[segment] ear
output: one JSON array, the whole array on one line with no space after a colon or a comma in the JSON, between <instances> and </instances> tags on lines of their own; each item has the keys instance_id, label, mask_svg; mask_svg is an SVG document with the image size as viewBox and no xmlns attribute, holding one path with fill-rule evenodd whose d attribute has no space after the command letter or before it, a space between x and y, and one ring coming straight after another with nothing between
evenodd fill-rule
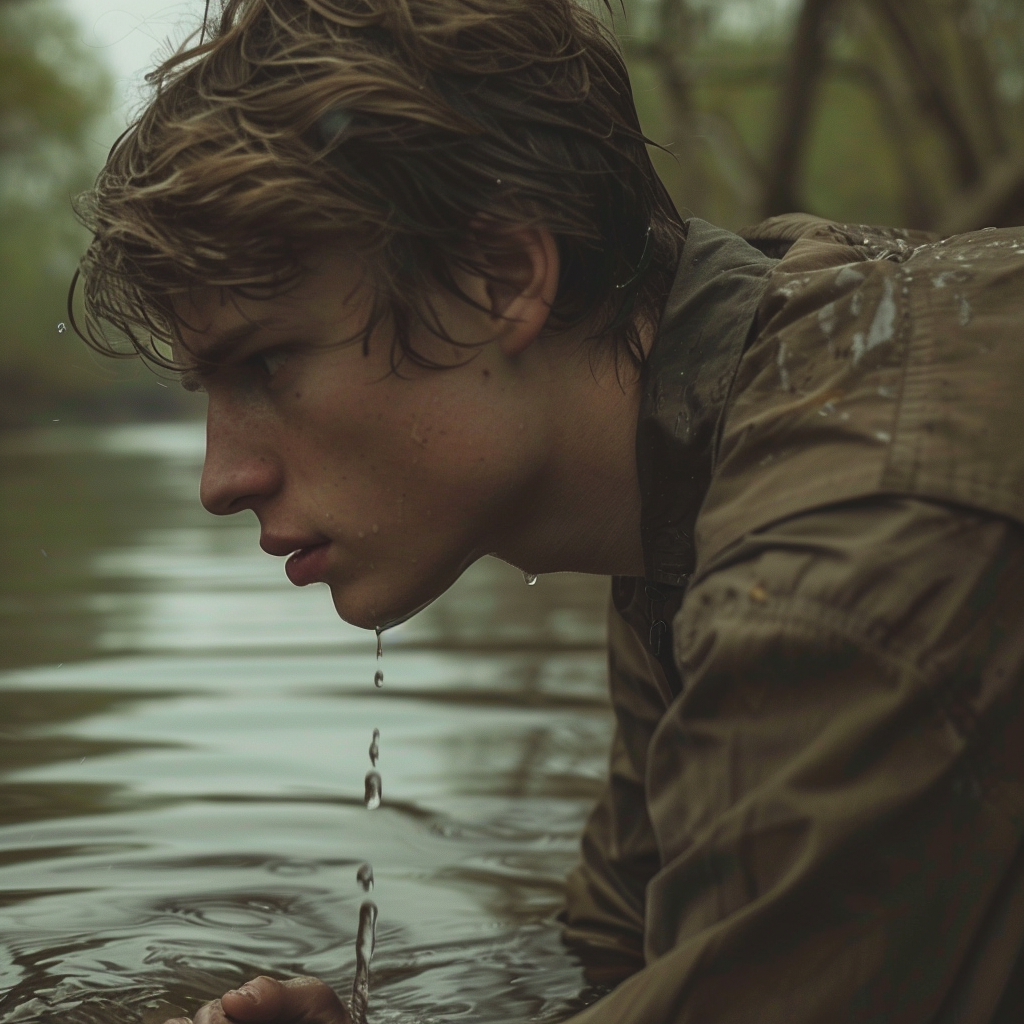
<instances>
[{"instance_id":1,"label":"ear","mask_svg":"<svg viewBox=\"0 0 1024 1024\"><path fill-rule=\"evenodd\" d=\"M541 332L546 324L557 293L560 274L560 264L557 244L550 230L542 225L511 225L480 219L471 223L479 244L486 240L484 251L498 281L485 282L485 289L495 333L495 340L507 357L517 356L525 351Z\"/></svg>"}]
</instances>

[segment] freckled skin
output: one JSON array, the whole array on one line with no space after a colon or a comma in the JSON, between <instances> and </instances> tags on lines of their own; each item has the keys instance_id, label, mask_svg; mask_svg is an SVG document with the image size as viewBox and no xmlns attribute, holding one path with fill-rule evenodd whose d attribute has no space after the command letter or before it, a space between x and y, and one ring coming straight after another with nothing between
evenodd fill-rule
<instances>
[{"instance_id":1,"label":"freckled skin","mask_svg":"<svg viewBox=\"0 0 1024 1024\"><path fill-rule=\"evenodd\" d=\"M442 319L453 338L479 344L464 366L465 353L420 330L413 337L418 350L453 367L438 372L403 363L398 377L388 373L390 337L376 335L365 357L360 344L333 345L365 322L367 290L356 265L341 256L324 257L292 293L267 301L202 295L184 317L197 328L184 333L178 359L189 365L225 332L268 314L278 321L263 328L202 382L208 395L207 452L201 487L202 503L217 515L253 508L262 526L261 544L276 550L329 542L325 578L341 618L367 628L401 619L439 595L476 559L491 552L532 573L571 570L607 573L642 573L634 445L639 386L627 371L620 389L611 359L592 362L573 340L543 332L558 283L557 247L546 229L522 228L522 254L503 268L512 284L498 289L481 279L463 278L464 290L511 321L470 308L447 294L435 297Z\"/></svg>"}]
</instances>

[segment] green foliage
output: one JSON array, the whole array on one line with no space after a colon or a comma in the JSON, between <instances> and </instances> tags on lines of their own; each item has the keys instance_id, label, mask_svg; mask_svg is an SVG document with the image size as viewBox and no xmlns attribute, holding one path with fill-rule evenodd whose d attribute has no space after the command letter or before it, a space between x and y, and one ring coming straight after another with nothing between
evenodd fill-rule
<instances>
[{"instance_id":1,"label":"green foliage","mask_svg":"<svg viewBox=\"0 0 1024 1024\"><path fill-rule=\"evenodd\" d=\"M636 103L646 132L668 151L651 154L681 212L735 228L793 208L847 221L899 224L948 231L1024 221L1024 5L1018 0L625 0L614 22L630 65ZM89 163L90 138L113 138L110 75L78 38L75 25L48 0L0 1L0 425L69 418L109 419L179 413L186 398L177 388L164 388L139 364L116 364L93 356L69 330L59 334L69 280L88 239L71 216L71 197L88 186L98 168Z\"/></svg>"},{"instance_id":2,"label":"green foliage","mask_svg":"<svg viewBox=\"0 0 1024 1024\"><path fill-rule=\"evenodd\" d=\"M0 2L0 314L0 426L73 419L122 419L141 414L175 413L181 404L174 389L163 388L140 366L117 365L93 356L68 329L60 333L58 325L65 322L68 284L88 239L73 217L70 198L90 185L97 169L89 159L91 137L113 137L114 127L108 112L112 90L110 74L80 41L73 21L47 1Z\"/></svg>"}]
</instances>

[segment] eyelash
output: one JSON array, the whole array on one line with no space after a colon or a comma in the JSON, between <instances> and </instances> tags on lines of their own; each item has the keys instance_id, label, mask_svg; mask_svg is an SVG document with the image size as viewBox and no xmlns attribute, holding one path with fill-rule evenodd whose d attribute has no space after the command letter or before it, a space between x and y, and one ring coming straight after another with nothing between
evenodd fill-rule
<instances>
[{"instance_id":1,"label":"eyelash","mask_svg":"<svg viewBox=\"0 0 1024 1024\"><path fill-rule=\"evenodd\" d=\"M282 348L275 348L254 355L245 361L266 374L268 378L273 378L288 359L289 352ZM183 374L180 380L180 386L185 390L191 392L202 392L206 390L203 380L203 376L200 371L192 370Z\"/></svg>"}]
</instances>

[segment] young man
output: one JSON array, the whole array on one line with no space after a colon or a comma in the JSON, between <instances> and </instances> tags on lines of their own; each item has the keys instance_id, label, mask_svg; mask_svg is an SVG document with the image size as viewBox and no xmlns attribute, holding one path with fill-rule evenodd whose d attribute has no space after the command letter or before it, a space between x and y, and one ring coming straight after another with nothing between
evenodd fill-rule
<instances>
[{"instance_id":1,"label":"young man","mask_svg":"<svg viewBox=\"0 0 1024 1024\"><path fill-rule=\"evenodd\" d=\"M574 1021L585 1024L1019 1021L1024 1013L1024 459L1019 408L1024 378L1024 230L985 231L942 241L792 215L738 236L677 215L649 162L620 55L598 20L566 0L232 0L212 38L161 67L150 107L118 143L81 213L96 236L82 264L89 341L103 349L102 320L209 395L208 446L201 500L215 514L255 510L265 551L284 556L293 583L327 582L341 617L366 628L401 620L440 594L473 560L491 552L532 574L569 570L613 575L609 636L612 698L618 722L607 787L588 825L563 914L567 940L626 980ZM346 1022L347 1010L320 981L258 979L199 1010L196 1021Z\"/></svg>"}]
</instances>

